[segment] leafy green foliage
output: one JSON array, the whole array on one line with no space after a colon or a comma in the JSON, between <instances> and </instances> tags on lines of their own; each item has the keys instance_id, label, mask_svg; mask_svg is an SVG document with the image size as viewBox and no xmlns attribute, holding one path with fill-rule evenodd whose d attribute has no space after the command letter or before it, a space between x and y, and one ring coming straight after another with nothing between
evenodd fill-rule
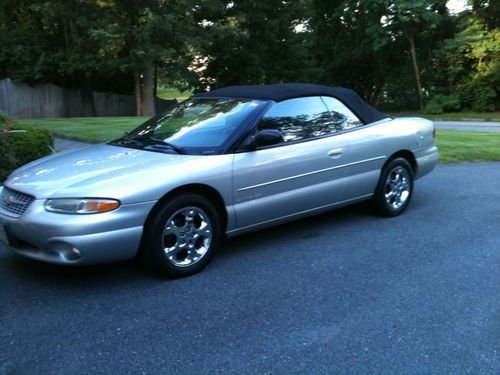
<instances>
[{"instance_id":1,"label":"leafy green foliage","mask_svg":"<svg viewBox=\"0 0 500 375\"><path fill-rule=\"evenodd\" d=\"M310 64L304 33L295 32L295 27L306 20L307 7L305 1L292 1L270 0L263 2L256 2L252 0L239 0L222 5L217 2L207 3L196 15L206 41L200 45L202 54L206 57L205 68L200 71L202 80L199 88L206 86L216 87L231 84L252 84L308 80Z\"/></svg>"},{"instance_id":2,"label":"leafy green foliage","mask_svg":"<svg viewBox=\"0 0 500 375\"><path fill-rule=\"evenodd\" d=\"M4 114L0 113L0 153L2 159L0 165L0 181L2 181L15 169L31 161L35 160L52 153L52 138L47 130L42 128L32 129L28 130L22 126L20 126L12 119Z\"/></svg>"},{"instance_id":3,"label":"leafy green foliage","mask_svg":"<svg viewBox=\"0 0 500 375\"><path fill-rule=\"evenodd\" d=\"M399 60L389 64L389 60L392 56L388 53L392 47L391 42L380 21L384 14L385 5L380 2L360 1L336 1L314 0L310 24L312 53L319 68L318 73L318 81L333 85L353 88L370 101L376 103L384 88L384 84L390 72L389 66L400 66Z\"/></svg>"},{"instance_id":4,"label":"leafy green foliage","mask_svg":"<svg viewBox=\"0 0 500 375\"><path fill-rule=\"evenodd\" d=\"M493 111L497 108L498 104L497 90L491 86L491 82L486 80L486 77L481 79L475 79L462 83L457 87L457 91L465 108L471 110L481 112L489 112Z\"/></svg>"},{"instance_id":5,"label":"leafy green foliage","mask_svg":"<svg viewBox=\"0 0 500 375\"><path fill-rule=\"evenodd\" d=\"M441 44L441 48L437 52L434 64L438 73L434 76L445 77L444 81L435 81L436 85L432 90L440 93L458 95L462 109L477 111L493 111L500 108L500 98L497 94L500 90L500 25L489 26L487 20L482 12L463 14L458 23L459 30L452 38L444 40Z\"/></svg>"},{"instance_id":6,"label":"leafy green foliage","mask_svg":"<svg viewBox=\"0 0 500 375\"><path fill-rule=\"evenodd\" d=\"M427 101L427 110L433 112L454 110L458 107L465 110L490 111L500 108L500 19L497 1L473 0L470 9L458 14L449 14L446 0L269 0L260 2L253 0L175 0L3 0L0 4L0 76L31 83L48 82L83 89L111 90L123 93L137 92L139 105L151 105L155 75L162 85L185 90L202 90L232 84L254 84L293 81L313 82L353 88L369 101L384 110L413 110Z\"/></svg>"},{"instance_id":7,"label":"leafy green foliage","mask_svg":"<svg viewBox=\"0 0 500 375\"><path fill-rule=\"evenodd\" d=\"M442 94L436 94L432 99L428 101L425 108L425 112L429 114L441 114L445 112L451 112L449 111L459 110L461 105L459 96L455 94L447 96Z\"/></svg>"}]
</instances>

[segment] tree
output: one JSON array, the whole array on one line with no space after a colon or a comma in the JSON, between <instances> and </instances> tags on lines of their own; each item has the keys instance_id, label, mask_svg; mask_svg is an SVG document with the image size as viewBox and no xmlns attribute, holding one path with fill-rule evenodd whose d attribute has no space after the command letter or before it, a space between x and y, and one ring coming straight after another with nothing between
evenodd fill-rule
<instances>
[{"instance_id":1,"label":"tree","mask_svg":"<svg viewBox=\"0 0 500 375\"><path fill-rule=\"evenodd\" d=\"M98 29L94 30L93 34L99 42L102 49L103 60L112 59L121 71L130 71L133 75L136 100L137 115L153 115L155 111L154 91L155 87L155 67L161 70L168 67L177 71L187 71L188 60L184 57L190 54L190 44L194 39L194 30L196 26L193 20L193 4L189 1L157 0L150 0L138 2L133 0L111 0L101 2L101 17L106 19L106 23ZM171 76L177 76L174 71Z\"/></svg>"},{"instance_id":2,"label":"tree","mask_svg":"<svg viewBox=\"0 0 500 375\"><path fill-rule=\"evenodd\" d=\"M214 2L205 4L205 8L198 12L198 21L202 26L208 42L201 46L200 54L204 59L206 67L201 73L202 77L201 86L207 85L214 87L231 84L262 83L309 80L311 64L307 43L308 32L299 32L298 28L306 19L304 1L293 1L271 0L264 2L249 0L237 0L229 2Z\"/></svg>"},{"instance_id":3,"label":"tree","mask_svg":"<svg viewBox=\"0 0 500 375\"><path fill-rule=\"evenodd\" d=\"M83 116L95 116L96 113L91 80L106 63L99 60L97 51L94 47L94 39L91 33L93 29L99 27L99 9L97 1L66 0L54 0L32 5L32 9L40 14L43 25L46 30L52 29L53 34L62 39L60 47L54 52L54 56L57 60L57 70L59 74L71 78L74 87L78 87L81 95Z\"/></svg>"},{"instance_id":4,"label":"tree","mask_svg":"<svg viewBox=\"0 0 500 375\"><path fill-rule=\"evenodd\" d=\"M312 4L312 16L310 22L313 35L311 39L311 47L316 63L320 70L320 81L332 85L344 86L353 88L369 101L376 104L387 83L387 79L392 73L394 66L400 65L400 56L394 53L394 46L388 45L390 41L380 21L386 9L380 2L347 0L340 1L314 0Z\"/></svg>"},{"instance_id":5,"label":"tree","mask_svg":"<svg viewBox=\"0 0 500 375\"><path fill-rule=\"evenodd\" d=\"M123 92L128 86L120 78L128 74L135 87L138 115L152 115L155 111L154 92L155 70L167 76L179 78L181 71L188 72L190 46L196 26L193 22L193 5L192 1L152 0L138 2L130 0L43 0L25 1L6 0L0 4L1 35L0 72L1 76L10 76L19 81L32 83L49 82L80 89L84 115L95 115L92 86L119 88ZM171 75L162 69L171 69Z\"/></svg>"},{"instance_id":6,"label":"tree","mask_svg":"<svg viewBox=\"0 0 500 375\"><path fill-rule=\"evenodd\" d=\"M64 0L17 2L6 1L2 10L3 26L1 42L3 47L0 53L0 61L4 64L3 75L8 75L18 80L30 83L49 82L72 87L80 90L83 115L95 116L95 107L93 97L91 78L99 75L100 71L109 63L100 61L90 32L93 28L98 27L99 18L97 13L98 9L96 1Z\"/></svg>"},{"instance_id":7,"label":"tree","mask_svg":"<svg viewBox=\"0 0 500 375\"><path fill-rule=\"evenodd\" d=\"M386 0L385 3L387 11L384 22L386 28L391 38L396 38L400 35L404 36L407 42L412 64L419 101L419 107L422 112L424 109L424 94L417 51L416 40L419 35L425 35L427 30L436 31L444 16L443 11L443 2L438 2L426 0L396 1L392 1Z\"/></svg>"},{"instance_id":8,"label":"tree","mask_svg":"<svg viewBox=\"0 0 500 375\"><path fill-rule=\"evenodd\" d=\"M500 28L499 24L491 21L496 17L498 19L494 2L475 1L471 11L464 12L459 19L457 33L451 38L444 40L438 55L437 64L446 65L446 69L442 69L441 74L447 79L447 85L437 88L436 93L457 96L461 107L478 111L492 111L500 106L498 94L500 90Z\"/></svg>"},{"instance_id":9,"label":"tree","mask_svg":"<svg viewBox=\"0 0 500 375\"><path fill-rule=\"evenodd\" d=\"M390 109L423 109L426 101L438 101L468 108L489 109L498 107L499 73L499 29L500 17L498 1L470 0L470 10L455 15L447 13L447 0L269 0L264 2L253 0L140 0L3 0L0 4L0 76L30 83L49 82L80 90L86 114L93 114L92 89L111 90L125 93L136 92L137 115L152 115L155 110L155 85L158 76L167 84L200 90L231 84L252 84L297 81L315 82L353 88L372 103Z\"/></svg>"}]
</instances>

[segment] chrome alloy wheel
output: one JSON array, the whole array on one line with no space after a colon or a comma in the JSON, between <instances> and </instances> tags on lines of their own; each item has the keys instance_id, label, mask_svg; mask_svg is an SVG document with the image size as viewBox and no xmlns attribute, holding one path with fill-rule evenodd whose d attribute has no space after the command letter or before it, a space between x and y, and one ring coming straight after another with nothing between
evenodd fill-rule
<instances>
[{"instance_id":1,"label":"chrome alloy wheel","mask_svg":"<svg viewBox=\"0 0 500 375\"><path fill-rule=\"evenodd\" d=\"M404 168L400 166L397 166L391 170L387 177L385 184L385 199L388 205L393 209L398 210L405 204L408 199L410 195L410 179L409 172Z\"/></svg>"},{"instance_id":2,"label":"chrome alloy wheel","mask_svg":"<svg viewBox=\"0 0 500 375\"><path fill-rule=\"evenodd\" d=\"M174 265L180 267L185 267L193 265L202 259L209 249L212 239L212 225L208 215L205 211L198 207L191 206L182 208L169 217L166 223L163 233L163 248L168 260Z\"/></svg>"}]
</instances>

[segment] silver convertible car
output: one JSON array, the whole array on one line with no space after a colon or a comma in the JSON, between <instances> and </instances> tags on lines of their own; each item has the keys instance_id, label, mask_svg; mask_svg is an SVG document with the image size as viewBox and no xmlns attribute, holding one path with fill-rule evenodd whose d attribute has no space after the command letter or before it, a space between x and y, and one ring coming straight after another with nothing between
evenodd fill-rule
<instances>
[{"instance_id":1,"label":"silver convertible car","mask_svg":"<svg viewBox=\"0 0 500 375\"><path fill-rule=\"evenodd\" d=\"M9 176L0 192L0 236L15 253L40 261L68 265L83 265L117 261L138 256L168 277L185 276L199 271L210 261L225 236L233 236L369 199L377 212L385 216L394 216L404 212L411 199L415 180L429 173L437 163L438 151L434 144L435 131L432 122L418 118L392 118L377 111L348 89L305 84L277 84L253 86L231 86L196 95L146 122L121 138L108 143L53 155L33 162L18 169Z\"/></svg>"}]
</instances>

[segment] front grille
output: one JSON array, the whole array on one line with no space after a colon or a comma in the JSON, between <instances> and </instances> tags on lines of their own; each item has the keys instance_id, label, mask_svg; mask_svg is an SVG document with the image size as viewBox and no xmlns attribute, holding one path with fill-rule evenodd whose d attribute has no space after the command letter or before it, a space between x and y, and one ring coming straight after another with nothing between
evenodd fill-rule
<instances>
[{"instance_id":1,"label":"front grille","mask_svg":"<svg viewBox=\"0 0 500 375\"><path fill-rule=\"evenodd\" d=\"M34 201L35 197L19 192L15 191L11 189L4 187L0 195L0 208L13 216L18 217L22 215L26 211L30 204Z\"/></svg>"}]
</instances>

